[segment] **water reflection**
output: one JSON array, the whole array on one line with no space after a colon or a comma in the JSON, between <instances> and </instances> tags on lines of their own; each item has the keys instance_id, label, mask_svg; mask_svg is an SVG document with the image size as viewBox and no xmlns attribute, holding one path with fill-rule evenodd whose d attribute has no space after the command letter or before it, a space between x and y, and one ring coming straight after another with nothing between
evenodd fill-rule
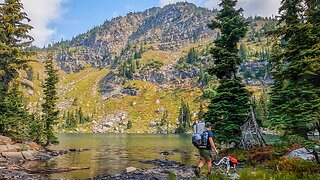
<instances>
[{"instance_id":1,"label":"water reflection","mask_svg":"<svg viewBox=\"0 0 320 180\"><path fill-rule=\"evenodd\" d=\"M55 174L50 177L54 179L60 178L75 179L93 177L97 175L102 174L122 171L129 166L134 166L140 168L152 167L148 165L140 163L140 160L168 159L178 161L185 164L195 163L195 148L190 144L190 135L165 135L127 134L59 134L58 137L60 141L59 145L52 147L52 149L86 148L90 148L90 151L60 156L49 161L45 166L52 167L86 167L90 166L90 170L84 170L66 173ZM162 151L175 150L173 149L187 150L188 154L176 154L172 156L164 156L159 153Z\"/></svg>"}]
</instances>

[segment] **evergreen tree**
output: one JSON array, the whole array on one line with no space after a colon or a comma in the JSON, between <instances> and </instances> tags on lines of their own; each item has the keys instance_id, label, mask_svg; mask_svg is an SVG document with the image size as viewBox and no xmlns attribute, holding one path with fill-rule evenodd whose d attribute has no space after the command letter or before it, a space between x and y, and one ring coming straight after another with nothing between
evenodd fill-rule
<instances>
[{"instance_id":1,"label":"evergreen tree","mask_svg":"<svg viewBox=\"0 0 320 180\"><path fill-rule=\"evenodd\" d=\"M213 130L215 133L218 142L230 143L233 142L238 144L241 136L241 132L240 127L246 119L248 115L248 111L249 107L248 103L249 99L249 93L244 87L239 80L233 80L223 79L220 86L216 89L217 93L212 99L207 111L205 115L205 121L210 121L213 125Z\"/></svg>"},{"instance_id":2,"label":"evergreen tree","mask_svg":"<svg viewBox=\"0 0 320 180\"><path fill-rule=\"evenodd\" d=\"M248 60L247 59L247 50L244 43L242 42L240 45L239 54L240 58L244 61Z\"/></svg>"},{"instance_id":3,"label":"evergreen tree","mask_svg":"<svg viewBox=\"0 0 320 180\"><path fill-rule=\"evenodd\" d=\"M30 125L30 135L32 140L37 143L43 145L45 142L46 136L45 138L44 130L44 126L45 122L43 122L41 116L39 112L33 114L33 119ZM40 109L39 107L38 109Z\"/></svg>"},{"instance_id":4,"label":"evergreen tree","mask_svg":"<svg viewBox=\"0 0 320 180\"><path fill-rule=\"evenodd\" d=\"M237 71L237 67L241 64L242 61L238 54L237 44L245 35L247 31L247 24L242 14L243 11L242 8L236 10L235 7L238 1L234 0L222 0L220 5L222 8L219 12L217 18L218 21L213 21L209 26L212 30L217 28L221 29L221 38L215 41L216 47L212 49L212 53L214 58L214 66L210 70L211 74L216 75L220 79L226 78L231 79L235 79Z\"/></svg>"},{"instance_id":5,"label":"evergreen tree","mask_svg":"<svg viewBox=\"0 0 320 180\"><path fill-rule=\"evenodd\" d=\"M188 103L186 103L183 99L181 102L181 108L180 106L178 121L179 119L179 126L176 131L176 133L184 133L190 128L191 118L191 114L190 109Z\"/></svg>"},{"instance_id":6,"label":"evergreen tree","mask_svg":"<svg viewBox=\"0 0 320 180\"><path fill-rule=\"evenodd\" d=\"M33 118L26 110L23 97L19 90L19 82L16 80L19 75L19 70L27 69L27 57L34 53L32 53L23 49L27 47L33 42L33 38L28 34L32 27L25 23L30 21L26 13L22 12L23 6L19 0L6 0L0 4L0 133L11 136L18 140L23 140L30 137L28 134L31 122L32 122Z\"/></svg>"},{"instance_id":7,"label":"evergreen tree","mask_svg":"<svg viewBox=\"0 0 320 180\"><path fill-rule=\"evenodd\" d=\"M230 143L233 142L237 145L240 141L241 130L239 129L246 119L249 106L249 93L242 84L240 78L236 76L238 70L238 66L241 64L242 60L239 56L237 46L239 42L245 35L247 31L247 23L242 15L243 9L235 9L237 2L236 0L223 0L219 5L223 8L218 12L217 21L214 21L208 26L212 29L219 28L221 31L221 38L215 41L216 46L212 50L211 52L214 58L214 66L209 71L210 75L214 75L220 79L220 84L216 91L216 95L211 99L211 103L205 116L205 121L210 121L213 125L213 131L215 132L218 142Z\"/></svg>"},{"instance_id":8,"label":"evergreen tree","mask_svg":"<svg viewBox=\"0 0 320 180\"><path fill-rule=\"evenodd\" d=\"M141 57L138 51L136 50L135 49L134 55L134 59L138 59L141 58Z\"/></svg>"},{"instance_id":9,"label":"evergreen tree","mask_svg":"<svg viewBox=\"0 0 320 180\"><path fill-rule=\"evenodd\" d=\"M5 0L3 4L0 4L0 80L1 100L6 94L9 90L9 86L18 75L18 71L27 67L27 60L23 58L32 54L32 53L24 50L23 48L27 47L32 43L33 39L28 33L33 27L25 23L30 21L26 13L22 12L23 6L20 0Z\"/></svg>"},{"instance_id":10,"label":"evergreen tree","mask_svg":"<svg viewBox=\"0 0 320 180\"><path fill-rule=\"evenodd\" d=\"M139 58L141 58L143 53L143 44L141 42L139 52Z\"/></svg>"},{"instance_id":11,"label":"evergreen tree","mask_svg":"<svg viewBox=\"0 0 320 180\"><path fill-rule=\"evenodd\" d=\"M191 64L197 61L198 57L198 55L194 47L192 48L191 48L186 58L186 63Z\"/></svg>"},{"instance_id":12,"label":"evergreen tree","mask_svg":"<svg viewBox=\"0 0 320 180\"><path fill-rule=\"evenodd\" d=\"M42 109L43 113L42 118L45 123L45 134L46 138L45 142L45 146L56 143L58 142L56 136L55 138L53 126L56 124L56 120L58 120L58 116L59 112L56 108L57 94L56 86L58 82L57 70L54 69L53 60L53 56L50 52L48 55L47 59L45 63L45 71L47 74L47 78L45 79L44 90L44 102L42 105Z\"/></svg>"},{"instance_id":13,"label":"evergreen tree","mask_svg":"<svg viewBox=\"0 0 320 180\"><path fill-rule=\"evenodd\" d=\"M199 76L198 81L201 85L202 88L203 86L204 74L203 65L200 61L199 67L200 65L200 72Z\"/></svg>"},{"instance_id":14,"label":"evergreen tree","mask_svg":"<svg viewBox=\"0 0 320 180\"><path fill-rule=\"evenodd\" d=\"M86 118L83 113L82 108L80 107L77 112L77 116L79 124L81 124L85 123L86 119Z\"/></svg>"},{"instance_id":15,"label":"evergreen tree","mask_svg":"<svg viewBox=\"0 0 320 180\"><path fill-rule=\"evenodd\" d=\"M320 86L319 82L320 78L320 50L319 52L320 38L319 34L320 26L319 21L316 17L320 16L319 6L319 2L314 0L283 0L279 12L281 15L276 29L270 33L276 39L281 39L281 41L275 43L274 47L273 55L271 59L272 69L272 73L274 80L272 88L270 103L270 122L273 127L284 129L287 135L295 134L307 139L307 133L310 129L310 125L315 124L318 120L320 116Z\"/></svg>"},{"instance_id":16,"label":"evergreen tree","mask_svg":"<svg viewBox=\"0 0 320 180\"><path fill-rule=\"evenodd\" d=\"M0 133L7 136L13 137L14 139L19 141L28 139L33 138L29 136L29 132L30 124L34 121L33 116L29 115L29 114L25 108L24 99L21 93L18 89L18 85L14 84L11 89L6 95L4 99L4 101L0 102Z\"/></svg>"},{"instance_id":17,"label":"evergreen tree","mask_svg":"<svg viewBox=\"0 0 320 180\"><path fill-rule=\"evenodd\" d=\"M216 40L219 40L221 37L221 32L218 32L216 38Z\"/></svg>"}]
</instances>

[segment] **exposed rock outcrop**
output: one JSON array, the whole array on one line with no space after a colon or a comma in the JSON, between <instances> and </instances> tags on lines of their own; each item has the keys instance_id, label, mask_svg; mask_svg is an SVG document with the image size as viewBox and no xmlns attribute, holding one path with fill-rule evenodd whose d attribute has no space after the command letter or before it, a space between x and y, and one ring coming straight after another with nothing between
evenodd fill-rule
<instances>
[{"instance_id":1,"label":"exposed rock outcrop","mask_svg":"<svg viewBox=\"0 0 320 180\"><path fill-rule=\"evenodd\" d=\"M127 113L125 112L120 112L116 114L112 114L108 115L104 118L105 120L97 122L98 121L94 121L92 122L93 128L93 133L106 133L110 132L123 133L126 128L127 130L127 125L129 120L127 118Z\"/></svg>"},{"instance_id":2,"label":"exposed rock outcrop","mask_svg":"<svg viewBox=\"0 0 320 180\"><path fill-rule=\"evenodd\" d=\"M142 12L134 13L130 13L123 17L119 17L115 18L110 21L105 21L105 23L90 30L86 33L80 35L67 42L60 42L68 45L68 47L72 47L72 51L67 48L61 50L57 57L59 67L69 73L80 71L83 67L83 63L96 67L103 67L106 65L112 65L115 60L115 56L119 55L120 51L130 44L139 44L143 42L145 44L154 44L156 49L167 51L175 51L183 49L193 43L203 40L212 39L216 37L217 31L211 31L207 25L216 16L212 11L198 7L192 3L180 2L181 3L172 4L159 8L152 8ZM122 52L131 56L134 52Z\"/></svg>"}]
</instances>

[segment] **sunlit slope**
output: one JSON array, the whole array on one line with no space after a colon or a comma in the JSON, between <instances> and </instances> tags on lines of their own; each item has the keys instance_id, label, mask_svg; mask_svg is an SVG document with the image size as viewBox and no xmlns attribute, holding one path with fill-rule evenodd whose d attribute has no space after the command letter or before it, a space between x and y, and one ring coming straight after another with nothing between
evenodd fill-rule
<instances>
[{"instance_id":1,"label":"sunlit slope","mask_svg":"<svg viewBox=\"0 0 320 180\"><path fill-rule=\"evenodd\" d=\"M128 118L132 123L132 128L127 132L146 132L151 129L150 122L158 122L162 115L161 113L157 113L157 110L164 109L168 111L168 119L171 129L176 127L180 104L182 99L188 102L193 112L196 112L198 108L198 104L197 99L201 93L199 89L195 88L179 89L174 89L169 87L165 88L159 88L158 85L142 81L127 81L124 86L130 86L139 89L141 93L136 96L132 96L124 95L120 98L112 98L104 101L99 91L99 81L108 73L107 69L99 70L94 68L89 67L79 72L69 75L59 83L59 104L58 106L61 111L74 111L80 107L81 107L85 114L92 116L92 120L99 121L104 120L106 116L111 114L126 113Z\"/></svg>"}]
</instances>

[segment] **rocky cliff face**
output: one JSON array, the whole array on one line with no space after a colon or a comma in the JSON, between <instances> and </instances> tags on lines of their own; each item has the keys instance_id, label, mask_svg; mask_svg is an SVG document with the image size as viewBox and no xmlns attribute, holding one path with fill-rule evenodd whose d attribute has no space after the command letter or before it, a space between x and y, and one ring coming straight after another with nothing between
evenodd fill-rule
<instances>
[{"instance_id":1,"label":"rocky cliff face","mask_svg":"<svg viewBox=\"0 0 320 180\"><path fill-rule=\"evenodd\" d=\"M130 44L153 44L155 49L167 51L177 51L188 46L192 43L208 39L212 39L216 36L216 32L209 29L207 25L210 21L214 19L214 13L206 9L198 7L190 3L175 3L177 4L168 5L162 8L152 8L143 12L135 13L130 13L123 17L118 17L104 23L103 25L96 27L85 33L76 37L69 42L67 50L61 51L57 57L58 63L62 69L68 72L74 72L82 69L84 63L88 64L95 67L103 67L112 64L115 59L126 46ZM69 49L77 49L71 51Z\"/></svg>"}]
</instances>

